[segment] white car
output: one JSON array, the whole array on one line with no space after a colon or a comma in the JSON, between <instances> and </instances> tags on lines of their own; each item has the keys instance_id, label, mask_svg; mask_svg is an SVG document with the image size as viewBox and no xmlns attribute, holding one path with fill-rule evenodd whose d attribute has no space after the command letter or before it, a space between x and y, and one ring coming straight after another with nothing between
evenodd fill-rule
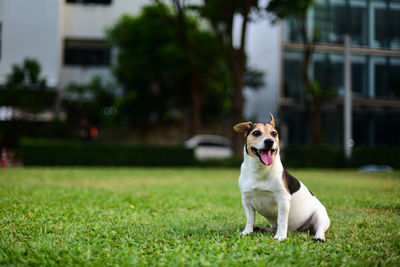
<instances>
[{"instance_id":1,"label":"white car","mask_svg":"<svg viewBox=\"0 0 400 267\"><path fill-rule=\"evenodd\" d=\"M184 142L184 146L188 148L193 148L194 150L195 158L199 160L214 159L221 159L228 158L233 156L233 152L231 143L230 139L222 136L214 135L197 135Z\"/></svg>"}]
</instances>

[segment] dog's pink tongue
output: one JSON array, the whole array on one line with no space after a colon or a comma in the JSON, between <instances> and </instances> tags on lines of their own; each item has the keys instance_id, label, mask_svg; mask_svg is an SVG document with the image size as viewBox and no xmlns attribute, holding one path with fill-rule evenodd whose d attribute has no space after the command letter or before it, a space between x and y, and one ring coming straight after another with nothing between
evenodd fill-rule
<instances>
[{"instance_id":1,"label":"dog's pink tongue","mask_svg":"<svg viewBox=\"0 0 400 267\"><path fill-rule=\"evenodd\" d=\"M273 159L271 153L271 151L269 150L266 152L262 150L260 152L262 162L266 165L269 166L273 163Z\"/></svg>"}]
</instances>

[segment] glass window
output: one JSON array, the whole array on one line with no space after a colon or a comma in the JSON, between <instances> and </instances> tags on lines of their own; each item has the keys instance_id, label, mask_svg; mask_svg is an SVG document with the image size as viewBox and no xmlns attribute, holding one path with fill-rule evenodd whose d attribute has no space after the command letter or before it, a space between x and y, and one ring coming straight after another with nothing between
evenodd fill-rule
<instances>
[{"instance_id":1,"label":"glass window","mask_svg":"<svg viewBox=\"0 0 400 267\"><path fill-rule=\"evenodd\" d=\"M329 6L323 5L317 5L314 9L314 23L317 35L316 37L316 41L326 43L331 41L331 39L335 39L336 38L329 35L332 31L332 14L331 14Z\"/></svg>"},{"instance_id":2,"label":"glass window","mask_svg":"<svg viewBox=\"0 0 400 267\"><path fill-rule=\"evenodd\" d=\"M329 54L324 54L322 60L318 60L318 59L314 61L314 77L319 83L322 90L335 90L337 93L343 90L343 59L333 61Z\"/></svg>"},{"instance_id":3,"label":"glass window","mask_svg":"<svg viewBox=\"0 0 400 267\"><path fill-rule=\"evenodd\" d=\"M315 80L319 82L320 87L328 94L337 94L343 97L344 91L344 58L342 54L326 53L314 53L312 63L311 71ZM285 52L284 75L284 93L285 97L292 97L299 100L302 95L302 83L301 69L302 53L298 52ZM368 71L367 56L351 56L352 80L352 89L354 97L368 97Z\"/></svg>"},{"instance_id":4,"label":"glass window","mask_svg":"<svg viewBox=\"0 0 400 267\"><path fill-rule=\"evenodd\" d=\"M297 100L301 100L303 94L302 83L303 85L301 74L301 65L300 60L292 59L285 58L284 65L284 97L291 98L293 98Z\"/></svg>"},{"instance_id":5,"label":"glass window","mask_svg":"<svg viewBox=\"0 0 400 267\"><path fill-rule=\"evenodd\" d=\"M76 3L91 4L91 3L94 4L102 4L107 5L111 4L111 0L66 0L67 3Z\"/></svg>"},{"instance_id":6,"label":"glass window","mask_svg":"<svg viewBox=\"0 0 400 267\"><path fill-rule=\"evenodd\" d=\"M375 82L374 86L375 90L375 96L383 98L400 98L400 64L395 64L395 62L391 62L387 57L384 62L380 62L374 65L374 72Z\"/></svg>"},{"instance_id":7,"label":"glass window","mask_svg":"<svg viewBox=\"0 0 400 267\"><path fill-rule=\"evenodd\" d=\"M379 47L400 47L400 9L390 9L388 5L386 8L382 7L383 8L374 8L374 37L375 41Z\"/></svg>"},{"instance_id":8,"label":"glass window","mask_svg":"<svg viewBox=\"0 0 400 267\"><path fill-rule=\"evenodd\" d=\"M110 48L105 41L93 41L89 40L85 41L79 40L66 40L65 44L64 53L64 65L87 66L106 66L110 65Z\"/></svg>"},{"instance_id":9,"label":"glass window","mask_svg":"<svg viewBox=\"0 0 400 267\"><path fill-rule=\"evenodd\" d=\"M314 78L319 82L322 89L327 90L336 91L338 95L343 96L344 94L344 55L328 53L323 54L319 53L316 53L313 66ZM352 86L353 97L368 97L368 88L367 73L368 67L365 56L351 56Z\"/></svg>"},{"instance_id":10,"label":"glass window","mask_svg":"<svg viewBox=\"0 0 400 267\"><path fill-rule=\"evenodd\" d=\"M366 97L368 96L367 77L367 64L365 63L360 63L352 62L351 68L352 72L352 88L353 96L356 97Z\"/></svg>"},{"instance_id":11,"label":"glass window","mask_svg":"<svg viewBox=\"0 0 400 267\"><path fill-rule=\"evenodd\" d=\"M348 33L352 35L352 43L355 45L367 45L367 14L365 6L356 6L332 4L327 3L319 3L314 9L314 24L317 31L317 42L325 42L343 44L343 34Z\"/></svg>"},{"instance_id":12,"label":"glass window","mask_svg":"<svg viewBox=\"0 0 400 267\"><path fill-rule=\"evenodd\" d=\"M299 41L297 42L303 41L303 38L301 34L301 30L300 28L299 21L293 17L289 17L287 21L286 26L289 30L287 38L289 39L286 41Z\"/></svg>"}]
</instances>

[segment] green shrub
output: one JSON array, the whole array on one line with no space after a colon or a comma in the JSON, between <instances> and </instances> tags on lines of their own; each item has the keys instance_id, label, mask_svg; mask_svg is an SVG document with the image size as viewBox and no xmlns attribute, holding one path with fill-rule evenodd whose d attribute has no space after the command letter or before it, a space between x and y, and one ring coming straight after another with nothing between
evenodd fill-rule
<instances>
[{"instance_id":1,"label":"green shrub","mask_svg":"<svg viewBox=\"0 0 400 267\"><path fill-rule=\"evenodd\" d=\"M242 159L227 158L229 159L198 161L195 160L193 150L181 147L174 147L122 144L101 144L93 142L89 142L58 140L51 141L47 140L23 139L20 145L22 158L24 165L28 166L32 165L41 166L179 166L218 167L239 167ZM336 146L288 146L282 153L282 160L285 167L310 168L308 167L327 168L335 168L358 167L369 164L384 165L388 165L395 168L400 168L400 161L396 158L400 153L400 147L355 147L353 150L353 156L351 161L347 163L344 157L344 153L343 148Z\"/></svg>"},{"instance_id":2,"label":"green shrub","mask_svg":"<svg viewBox=\"0 0 400 267\"><path fill-rule=\"evenodd\" d=\"M282 160L285 167L323 167L327 168L338 167L346 167L346 162L344 158L344 154L343 149L335 146L303 146L290 146L286 147L282 154Z\"/></svg>"},{"instance_id":3,"label":"green shrub","mask_svg":"<svg viewBox=\"0 0 400 267\"><path fill-rule=\"evenodd\" d=\"M334 146L288 146L283 153L283 162L286 167L310 167L333 168L358 167L369 164L384 165L388 165L392 167L399 168L400 166L400 161L397 159L400 152L400 147L359 147L357 146L353 148L352 158L350 162L347 162L344 156L344 150L342 147Z\"/></svg>"},{"instance_id":4,"label":"green shrub","mask_svg":"<svg viewBox=\"0 0 400 267\"><path fill-rule=\"evenodd\" d=\"M384 165L388 165L395 168L400 168L400 162L399 158L400 152L400 147L354 147L353 154L351 164L353 166L359 166L369 164Z\"/></svg>"},{"instance_id":5,"label":"green shrub","mask_svg":"<svg viewBox=\"0 0 400 267\"><path fill-rule=\"evenodd\" d=\"M43 90L21 89L14 89L0 88L0 106L11 106L18 107L32 111L38 111L43 109L43 107L51 107L54 105L57 95L57 91L53 90Z\"/></svg>"},{"instance_id":6,"label":"green shrub","mask_svg":"<svg viewBox=\"0 0 400 267\"><path fill-rule=\"evenodd\" d=\"M21 143L21 149L22 159L25 166L35 165L38 166L183 166L194 165L194 157L193 150L180 147L171 147L118 144L109 144L87 143L76 141L58 141L36 140L23 140Z\"/></svg>"}]
</instances>

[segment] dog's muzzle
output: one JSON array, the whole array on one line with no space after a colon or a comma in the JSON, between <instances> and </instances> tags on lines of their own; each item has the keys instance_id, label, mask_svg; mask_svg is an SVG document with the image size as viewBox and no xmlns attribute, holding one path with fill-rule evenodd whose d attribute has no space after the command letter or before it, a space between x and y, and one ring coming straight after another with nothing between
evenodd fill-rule
<instances>
[{"instance_id":1,"label":"dog's muzzle","mask_svg":"<svg viewBox=\"0 0 400 267\"><path fill-rule=\"evenodd\" d=\"M264 141L265 147L261 149L254 148L256 147L251 147L251 150L254 155L256 155L263 164L268 166L272 165L273 161L274 160L272 156L277 151L274 149L272 149L274 142L272 139L272 143L267 139Z\"/></svg>"}]
</instances>

